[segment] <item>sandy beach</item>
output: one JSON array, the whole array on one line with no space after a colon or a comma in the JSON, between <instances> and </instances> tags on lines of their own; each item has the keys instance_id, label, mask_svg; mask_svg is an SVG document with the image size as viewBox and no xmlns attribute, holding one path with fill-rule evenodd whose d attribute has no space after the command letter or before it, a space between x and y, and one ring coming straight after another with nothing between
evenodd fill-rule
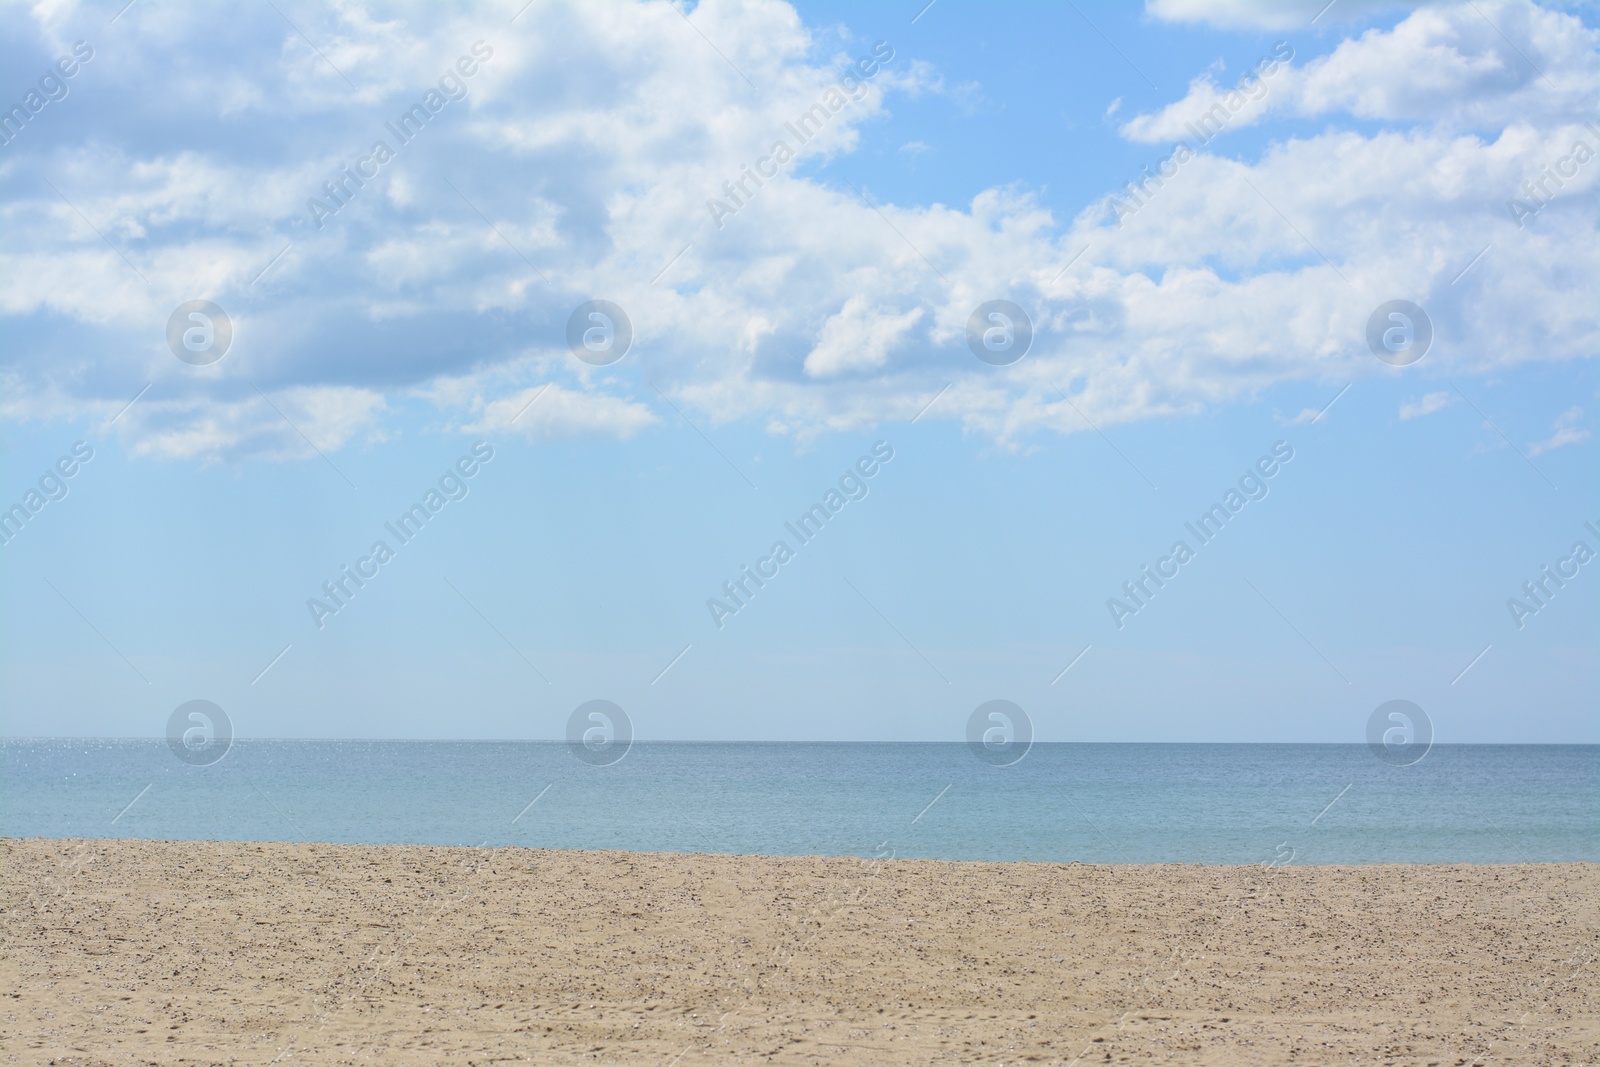
<instances>
[{"instance_id":1,"label":"sandy beach","mask_svg":"<svg viewBox=\"0 0 1600 1067\"><path fill-rule=\"evenodd\" d=\"M228 1064L780 1063L1583 1064L1599 1059L1600 865L1323 867L1093 866L303 844L7 839L0 843L4 888L4 1008L0 1018L0 1062L29 1065Z\"/></svg>"}]
</instances>

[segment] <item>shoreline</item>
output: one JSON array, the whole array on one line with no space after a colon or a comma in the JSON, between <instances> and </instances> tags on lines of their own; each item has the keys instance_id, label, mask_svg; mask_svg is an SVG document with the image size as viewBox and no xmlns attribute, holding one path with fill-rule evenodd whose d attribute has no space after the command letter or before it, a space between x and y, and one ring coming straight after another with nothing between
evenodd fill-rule
<instances>
[{"instance_id":1,"label":"shoreline","mask_svg":"<svg viewBox=\"0 0 1600 1067\"><path fill-rule=\"evenodd\" d=\"M0 838L6 969L0 1062L423 1064L525 1059L543 1063L839 1063L1073 1062L1274 1063L1584 1062L1600 1057L1600 991L1591 980L1600 945L1600 863L1305 866L1044 863L253 842Z\"/></svg>"},{"instance_id":2,"label":"shoreline","mask_svg":"<svg viewBox=\"0 0 1600 1067\"><path fill-rule=\"evenodd\" d=\"M174 846L207 845L269 846L274 848L407 849L475 855L506 852L558 856L627 857L674 859L690 857L790 861L854 861L863 864L926 864L998 867L1160 871L1261 869L1268 872L1286 869L1356 871L1379 869L1531 868L1560 867L1592 868L1600 873L1600 860L1543 860L1508 862L1489 861L1330 863L1297 862L1282 864L1259 862L1216 863L1194 862L1113 862L1034 860L992 860L932 857L870 857L847 853L789 853L649 850L592 848L544 848L510 844L482 845L445 845L422 843L379 843L281 839L128 837L96 838L0 835L0 845L53 843L94 844L143 843Z\"/></svg>"}]
</instances>

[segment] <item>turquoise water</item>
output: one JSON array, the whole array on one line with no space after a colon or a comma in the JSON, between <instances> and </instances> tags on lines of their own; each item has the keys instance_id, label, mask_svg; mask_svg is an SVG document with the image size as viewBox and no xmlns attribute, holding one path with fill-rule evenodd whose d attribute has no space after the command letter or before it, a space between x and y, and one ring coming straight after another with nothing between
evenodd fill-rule
<instances>
[{"instance_id":1,"label":"turquoise water","mask_svg":"<svg viewBox=\"0 0 1600 1067\"><path fill-rule=\"evenodd\" d=\"M798 744L639 743L613 766L590 766L556 742L240 741L213 766L188 766L160 740L14 740L0 743L0 835L302 841L1090 862L1289 863L1600 861L1600 746L1437 746L1412 767L1391 767L1360 745L1040 744L1013 766L989 767L962 744Z\"/></svg>"}]
</instances>

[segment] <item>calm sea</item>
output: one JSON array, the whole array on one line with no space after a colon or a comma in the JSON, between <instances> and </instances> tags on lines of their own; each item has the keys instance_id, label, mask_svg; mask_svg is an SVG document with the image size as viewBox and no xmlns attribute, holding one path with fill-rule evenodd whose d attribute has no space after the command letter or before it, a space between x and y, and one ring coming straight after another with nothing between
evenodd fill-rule
<instances>
[{"instance_id":1,"label":"calm sea","mask_svg":"<svg viewBox=\"0 0 1600 1067\"><path fill-rule=\"evenodd\" d=\"M591 767L559 743L311 741L239 741L217 764L190 767L161 740L12 740L0 744L0 835L345 842L1113 863L1306 864L1600 861L1600 746L1437 746L1413 766L1388 766L1361 745L1038 744L1014 766L988 766L961 743L805 744L639 743L617 764Z\"/></svg>"}]
</instances>

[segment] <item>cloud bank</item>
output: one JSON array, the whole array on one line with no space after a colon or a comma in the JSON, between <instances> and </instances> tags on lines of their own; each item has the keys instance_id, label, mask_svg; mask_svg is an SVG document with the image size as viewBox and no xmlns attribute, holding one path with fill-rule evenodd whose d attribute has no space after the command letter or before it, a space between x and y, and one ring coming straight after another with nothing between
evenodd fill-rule
<instances>
[{"instance_id":1,"label":"cloud bank","mask_svg":"<svg viewBox=\"0 0 1600 1067\"><path fill-rule=\"evenodd\" d=\"M1260 97L1231 110L1233 83L1203 72L1180 100L1121 124L1124 139L1154 146L1149 169L1062 219L1022 187L983 190L962 206L888 202L829 174L901 97L944 91L942 76L895 44L827 36L774 0L708 0L691 10L639 1L604 5L544 3L510 21L500 6L293 11L135 8L111 25L98 10L66 5L6 9L6 33L37 50L40 69L84 39L96 50L64 98L37 114L0 155L6 185L0 311L12 340L0 365L6 418L110 418L150 387L113 428L134 453L201 459L300 455L386 434L401 395L428 398L443 424L472 434L509 427L534 439L599 432L626 439L658 420L654 389L714 425L746 419L793 440L910 417L948 385L927 419L950 419L1001 444L1098 425L1195 413L1291 380L1338 384L1386 370L1365 347L1365 319L1383 301L1406 298L1428 309L1437 335L1424 373L1482 373L1531 361L1594 357L1595 163L1571 164L1600 85L1597 36L1572 15L1520 2L1424 8L1274 71ZM633 322L632 374L599 374L567 351L566 316L595 297L621 304ZM999 369L974 360L963 337L972 310L988 299L1014 300L1034 318L1034 346L1022 362ZM234 320L233 349L208 368L175 361L164 337L171 310L194 298L216 301ZM1277 27L1288 5L1208 4L1212 22ZM1266 148L1229 156L1229 131L1251 125L1268 133ZM1150 5L1157 18L1202 18L1202 4L1173 0ZM1202 141L1187 126L1222 106L1228 129ZM1536 215L1507 206L1543 179ZM1172 143L1186 139L1193 155L1163 171ZM762 167L782 141L797 159Z\"/></svg>"}]
</instances>

